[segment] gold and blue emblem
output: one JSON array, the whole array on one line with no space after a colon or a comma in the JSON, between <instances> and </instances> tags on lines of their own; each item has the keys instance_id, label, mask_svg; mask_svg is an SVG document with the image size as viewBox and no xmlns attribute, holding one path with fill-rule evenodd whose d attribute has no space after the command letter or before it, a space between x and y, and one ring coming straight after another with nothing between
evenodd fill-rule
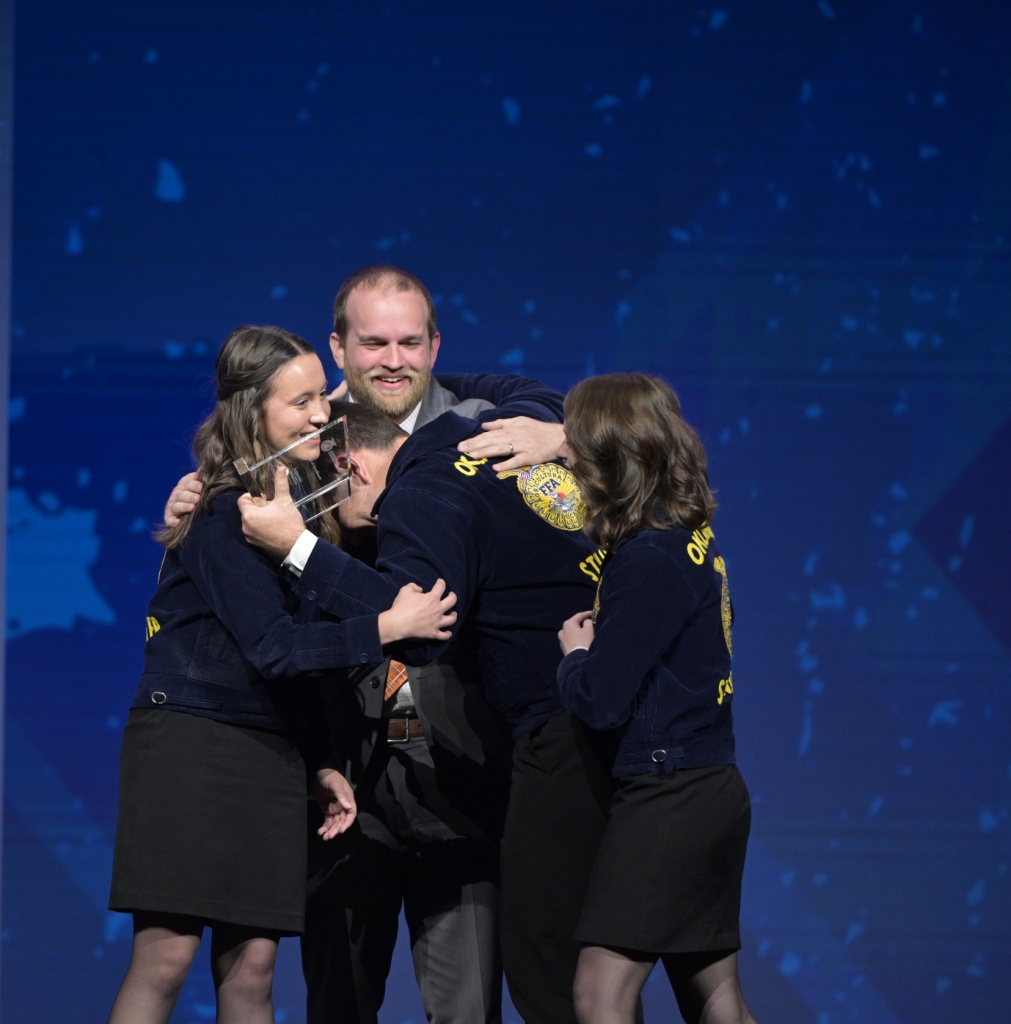
<instances>
[{"instance_id":1,"label":"gold and blue emblem","mask_svg":"<svg viewBox=\"0 0 1011 1024\"><path fill-rule=\"evenodd\" d=\"M572 532L582 529L585 517L585 506L573 474L565 467L555 463L546 463L498 473L500 480L515 476L519 490L527 505L540 517L556 528Z\"/></svg>"}]
</instances>

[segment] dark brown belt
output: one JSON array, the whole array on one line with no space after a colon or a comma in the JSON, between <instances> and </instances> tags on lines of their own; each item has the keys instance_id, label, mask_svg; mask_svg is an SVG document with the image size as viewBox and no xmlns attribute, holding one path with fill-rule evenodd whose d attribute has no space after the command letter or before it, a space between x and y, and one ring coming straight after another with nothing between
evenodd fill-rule
<instances>
[{"instance_id":1,"label":"dark brown belt","mask_svg":"<svg viewBox=\"0 0 1011 1024\"><path fill-rule=\"evenodd\" d=\"M407 742L413 739L424 738L424 732L420 720L416 718L398 717L390 717L388 721L387 738L389 742Z\"/></svg>"}]
</instances>

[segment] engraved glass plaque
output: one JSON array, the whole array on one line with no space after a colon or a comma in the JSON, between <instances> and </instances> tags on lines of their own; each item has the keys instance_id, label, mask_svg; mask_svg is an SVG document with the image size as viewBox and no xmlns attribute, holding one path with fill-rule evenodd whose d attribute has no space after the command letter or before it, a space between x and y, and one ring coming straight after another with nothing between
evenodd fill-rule
<instances>
[{"instance_id":1,"label":"engraved glass plaque","mask_svg":"<svg viewBox=\"0 0 1011 1024\"><path fill-rule=\"evenodd\" d=\"M243 459L236 459L233 463L248 491L254 497L263 496L257 480L257 471L268 466L272 472L278 467L271 465L299 446L319 440L319 455L312 461L299 461L293 465L288 463L292 497L296 508L310 507L304 521L309 522L346 501L350 496L351 481L346 419L342 416L272 455L251 466ZM309 493L305 493L307 486L317 486Z\"/></svg>"}]
</instances>

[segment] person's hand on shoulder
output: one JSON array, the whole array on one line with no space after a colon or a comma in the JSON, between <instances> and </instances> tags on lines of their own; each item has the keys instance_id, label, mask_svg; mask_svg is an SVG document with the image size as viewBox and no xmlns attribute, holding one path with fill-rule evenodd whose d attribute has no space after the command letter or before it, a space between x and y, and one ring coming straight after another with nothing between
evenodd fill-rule
<instances>
[{"instance_id":1,"label":"person's hand on shoulder","mask_svg":"<svg viewBox=\"0 0 1011 1024\"><path fill-rule=\"evenodd\" d=\"M177 525L182 517L193 512L197 506L203 487L197 472L192 472L185 475L180 479L171 493L164 510L164 523L166 527L173 527Z\"/></svg>"},{"instance_id":2,"label":"person's hand on shoulder","mask_svg":"<svg viewBox=\"0 0 1011 1024\"><path fill-rule=\"evenodd\" d=\"M238 506L242 519L242 528L247 541L279 559L284 559L305 530L304 522L291 497L288 482L287 470L282 466L275 473L275 497L271 500L244 494L239 497Z\"/></svg>"},{"instance_id":3,"label":"person's hand on shoulder","mask_svg":"<svg viewBox=\"0 0 1011 1024\"><path fill-rule=\"evenodd\" d=\"M580 648L589 649L594 640L595 632L592 621L593 611L583 611L566 620L558 634L558 638L564 655L568 655L572 650Z\"/></svg>"},{"instance_id":4,"label":"person's hand on shoulder","mask_svg":"<svg viewBox=\"0 0 1011 1024\"><path fill-rule=\"evenodd\" d=\"M324 823L317 831L325 842L346 831L353 823L357 814L357 807L352 788L344 776L333 769L323 769L317 772L313 793L323 813Z\"/></svg>"},{"instance_id":5,"label":"person's hand on shoulder","mask_svg":"<svg viewBox=\"0 0 1011 1024\"><path fill-rule=\"evenodd\" d=\"M402 587L391 608L379 615L379 627L380 641L383 645L400 640L412 638L420 639L449 640L452 635L450 628L456 621L457 613L451 610L456 603L456 595L452 592L447 593L445 581L438 579L430 591L424 592L418 584L411 583Z\"/></svg>"},{"instance_id":6,"label":"person's hand on shoulder","mask_svg":"<svg viewBox=\"0 0 1011 1024\"><path fill-rule=\"evenodd\" d=\"M481 424L484 433L460 442L458 450L475 459L505 456L506 460L491 466L497 472L553 461L560 456L560 449L565 440L564 425L556 423L547 423L523 416L491 421Z\"/></svg>"}]
</instances>

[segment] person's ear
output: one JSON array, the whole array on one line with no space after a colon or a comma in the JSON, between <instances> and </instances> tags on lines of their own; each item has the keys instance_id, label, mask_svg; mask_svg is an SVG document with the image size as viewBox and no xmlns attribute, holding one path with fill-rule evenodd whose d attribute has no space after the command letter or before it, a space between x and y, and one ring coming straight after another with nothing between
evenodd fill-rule
<instances>
[{"instance_id":1,"label":"person's ear","mask_svg":"<svg viewBox=\"0 0 1011 1024\"><path fill-rule=\"evenodd\" d=\"M363 460L359 457L352 454L349 461L351 475L358 481L361 486L366 487L372 482L373 476L367 464L367 460Z\"/></svg>"},{"instance_id":2,"label":"person's ear","mask_svg":"<svg viewBox=\"0 0 1011 1024\"><path fill-rule=\"evenodd\" d=\"M345 355L345 351L340 339L336 333L330 334L330 346L337 368L344 372Z\"/></svg>"},{"instance_id":3,"label":"person's ear","mask_svg":"<svg viewBox=\"0 0 1011 1024\"><path fill-rule=\"evenodd\" d=\"M430 368L435 365L440 343L440 335L437 330L431 338L430 349L431 349Z\"/></svg>"}]
</instances>

